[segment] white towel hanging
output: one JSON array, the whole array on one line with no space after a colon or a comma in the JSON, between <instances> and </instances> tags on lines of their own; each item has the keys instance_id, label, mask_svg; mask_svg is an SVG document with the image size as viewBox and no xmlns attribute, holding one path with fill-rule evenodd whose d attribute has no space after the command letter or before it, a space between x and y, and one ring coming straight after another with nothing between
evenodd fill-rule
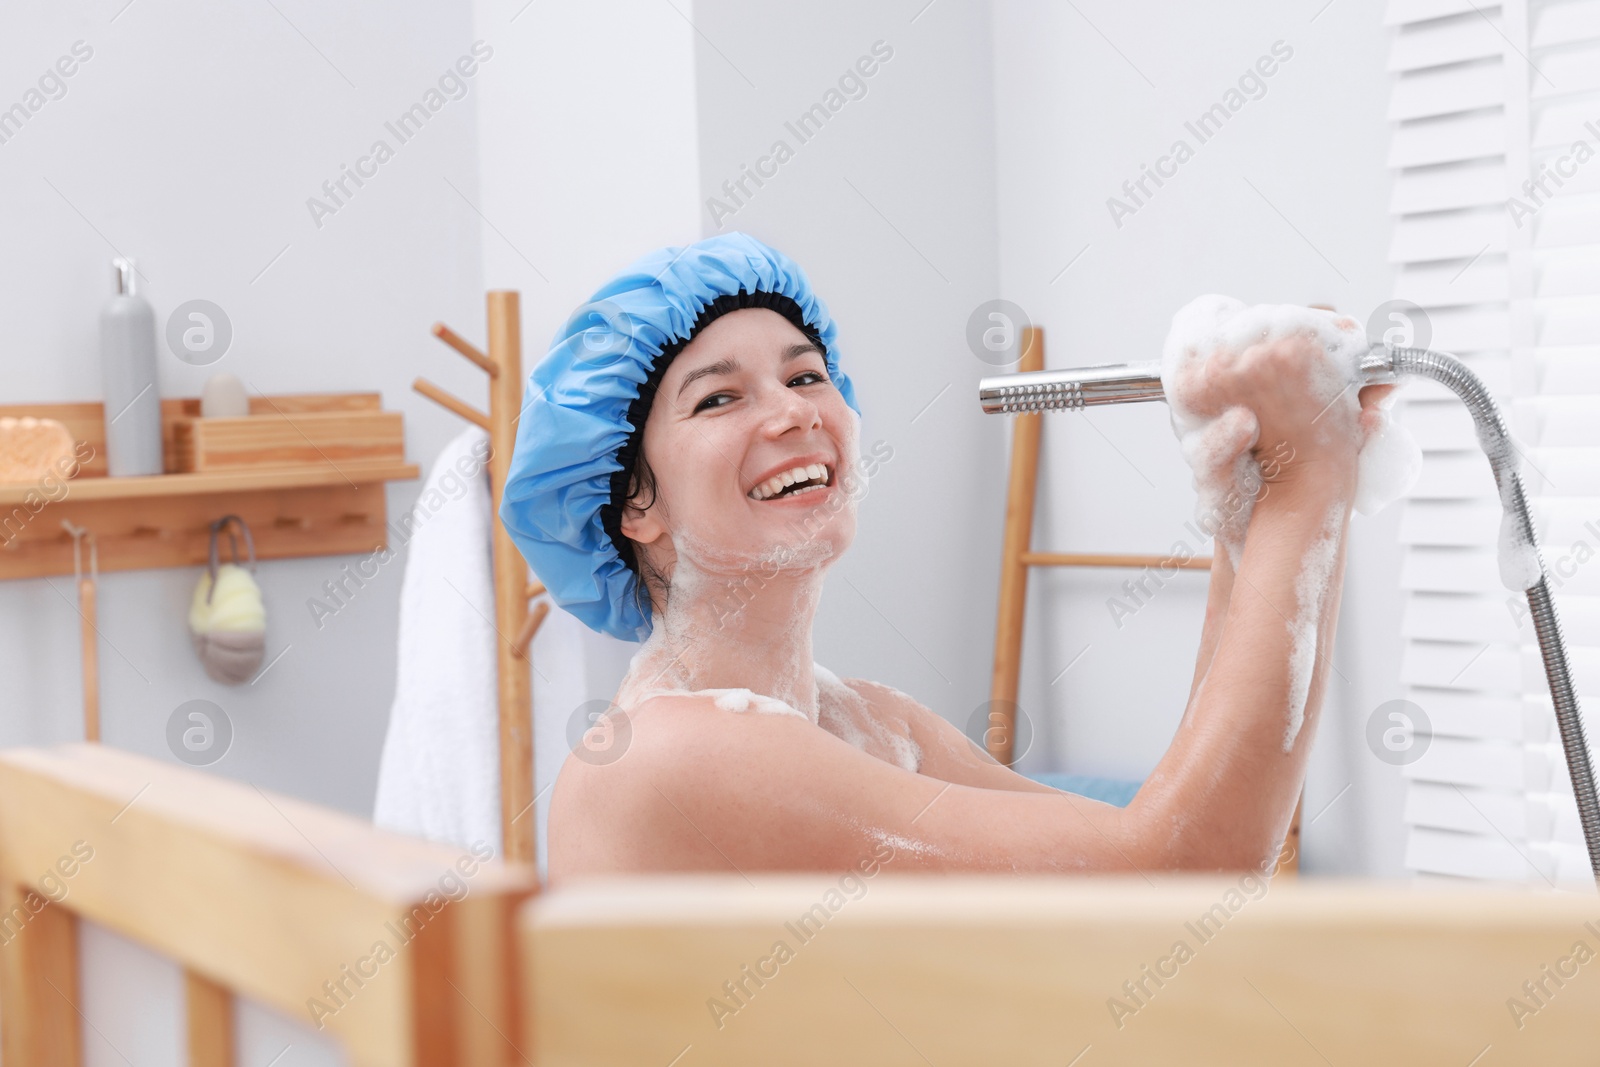
<instances>
[{"instance_id":1,"label":"white towel hanging","mask_svg":"<svg viewBox=\"0 0 1600 1067\"><path fill-rule=\"evenodd\" d=\"M379 770L373 821L383 828L467 847L480 840L500 852L498 718L491 540L491 495L483 463L489 440L482 430L473 426L448 443L433 464L417 504L406 520L392 524L393 541L406 536L407 563L401 591L397 684ZM554 606L531 644L538 862L542 873L547 852L546 830L551 787L568 752L567 721L587 697L587 649L581 622Z\"/></svg>"}]
</instances>

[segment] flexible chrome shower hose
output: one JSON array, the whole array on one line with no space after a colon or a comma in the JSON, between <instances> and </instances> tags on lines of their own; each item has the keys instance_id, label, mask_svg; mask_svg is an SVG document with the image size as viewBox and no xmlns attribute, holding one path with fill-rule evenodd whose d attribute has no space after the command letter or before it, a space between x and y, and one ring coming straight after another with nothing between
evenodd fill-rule
<instances>
[{"instance_id":1,"label":"flexible chrome shower hose","mask_svg":"<svg viewBox=\"0 0 1600 1067\"><path fill-rule=\"evenodd\" d=\"M1497 404L1479 377L1459 359L1444 353L1418 348L1388 348L1383 350L1395 376L1415 375L1439 382L1462 399L1473 419L1508 514L1513 514L1539 561L1540 581L1525 591L1539 644L1593 874L1600 880L1600 810L1579 703L1571 675L1560 624L1517 467L1515 449Z\"/></svg>"},{"instance_id":2,"label":"flexible chrome shower hose","mask_svg":"<svg viewBox=\"0 0 1600 1067\"><path fill-rule=\"evenodd\" d=\"M1479 377L1457 357L1431 350L1374 344L1361 365L1364 384L1387 383L1404 376L1420 376L1439 382L1462 399L1472 416L1482 448L1488 458L1505 511L1513 517L1538 560L1541 578L1526 594L1541 653L1592 870L1600 881L1600 809L1579 705L1546 572L1516 464L1516 450L1496 402ZM979 384L980 401L985 412L1019 414L1165 399L1158 363L1148 362L1022 373L983 379Z\"/></svg>"}]
</instances>

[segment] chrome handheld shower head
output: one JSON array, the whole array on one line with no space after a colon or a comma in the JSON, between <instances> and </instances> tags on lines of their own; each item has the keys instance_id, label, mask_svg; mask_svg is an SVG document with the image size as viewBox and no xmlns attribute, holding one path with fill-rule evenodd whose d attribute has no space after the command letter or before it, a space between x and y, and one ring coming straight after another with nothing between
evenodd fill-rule
<instances>
[{"instance_id":1,"label":"chrome handheld shower head","mask_svg":"<svg viewBox=\"0 0 1600 1067\"><path fill-rule=\"evenodd\" d=\"M1060 370L1046 370L983 378L979 384L979 396L984 412L1010 414L1058 410L1079 410L1090 406L1164 399L1159 362L1108 364Z\"/></svg>"},{"instance_id":2,"label":"chrome handheld shower head","mask_svg":"<svg viewBox=\"0 0 1600 1067\"><path fill-rule=\"evenodd\" d=\"M1165 400L1158 361L1123 364L1105 364L1058 370L1048 370L987 377L979 381L979 400L985 413L1013 414L1061 410L1072 411L1095 406ZM1373 344L1362 361L1363 386L1395 381L1393 349L1383 344Z\"/></svg>"}]
</instances>

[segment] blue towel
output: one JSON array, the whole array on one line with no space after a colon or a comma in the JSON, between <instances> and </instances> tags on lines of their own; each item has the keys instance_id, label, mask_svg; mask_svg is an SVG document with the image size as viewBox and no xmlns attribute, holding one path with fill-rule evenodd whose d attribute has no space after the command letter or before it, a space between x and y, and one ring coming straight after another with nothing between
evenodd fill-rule
<instances>
[{"instance_id":1,"label":"blue towel","mask_svg":"<svg viewBox=\"0 0 1600 1067\"><path fill-rule=\"evenodd\" d=\"M1029 778L1051 787L1123 807L1130 802L1142 784L1141 782L1081 775L1045 772L1027 774Z\"/></svg>"}]
</instances>

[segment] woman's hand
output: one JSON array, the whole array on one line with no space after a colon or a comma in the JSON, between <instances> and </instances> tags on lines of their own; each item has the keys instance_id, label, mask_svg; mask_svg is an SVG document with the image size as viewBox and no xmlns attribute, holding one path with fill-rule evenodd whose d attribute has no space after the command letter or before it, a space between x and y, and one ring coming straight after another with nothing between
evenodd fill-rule
<instances>
[{"instance_id":1,"label":"woman's hand","mask_svg":"<svg viewBox=\"0 0 1600 1067\"><path fill-rule=\"evenodd\" d=\"M1365 435L1359 420L1363 406L1352 397L1350 385L1339 390L1324 355L1321 340L1303 331L1252 344L1241 351L1219 350L1197 368L1186 398L1197 413L1219 415L1234 408L1253 412L1258 429L1251 450L1273 484L1291 483L1310 478L1341 483L1353 479L1356 458Z\"/></svg>"}]
</instances>

